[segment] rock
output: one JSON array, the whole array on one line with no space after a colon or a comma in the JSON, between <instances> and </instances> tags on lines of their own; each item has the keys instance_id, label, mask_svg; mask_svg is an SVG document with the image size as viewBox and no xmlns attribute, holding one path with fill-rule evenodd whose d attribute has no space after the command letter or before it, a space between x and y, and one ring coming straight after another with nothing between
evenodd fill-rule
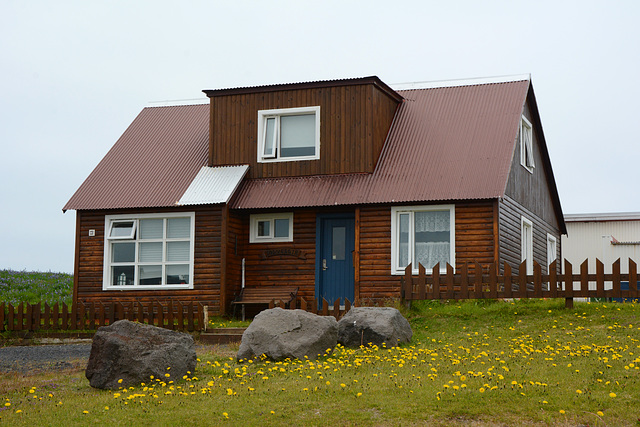
<instances>
[{"instance_id":1,"label":"rock","mask_svg":"<svg viewBox=\"0 0 640 427\"><path fill-rule=\"evenodd\" d=\"M88 363L85 374L92 387L103 389L117 389L121 387L136 386L154 381L150 377L167 382L181 380L184 375L194 374L196 366L196 357L194 341L189 334L137 323L126 320L120 320L111 325L99 328L94 336Z\"/></svg>"},{"instance_id":2,"label":"rock","mask_svg":"<svg viewBox=\"0 0 640 427\"><path fill-rule=\"evenodd\" d=\"M327 349L333 349L337 343L337 322L333 316L321 316L298 309L285 311L282 307L261 311L255 318L243 334L241 343L237 356L237 360L246 360L264 355L273 360L280 360L288 358L302 359L306 357L314 360L320 355L326 353Z\"/></svg>"},{"instance_id":3,"label":"rock","mask_svg":"<svg viewBox=\"0 0 640 427\"><path fill-rule=\"evenodd\" d=\"M353 307L338 323L338 342L344 346L350 348L356 348L361 346L370 344L380 346L384 344L389 347L410 341L412 336L412 330L410 324L397 309L390 307Z\"/></svg>"}]
</instances>

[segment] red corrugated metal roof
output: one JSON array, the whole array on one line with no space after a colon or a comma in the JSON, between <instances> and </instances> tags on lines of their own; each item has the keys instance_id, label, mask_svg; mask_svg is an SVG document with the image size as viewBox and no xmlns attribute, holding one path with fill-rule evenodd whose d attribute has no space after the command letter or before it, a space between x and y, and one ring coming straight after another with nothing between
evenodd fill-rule
<instances>
[{"instance_id":1,"label":"red corrugated metal roof","mask_svg":"<svg viewBox=\"0 0 640 427\"><path fill-rule=\"evenodd\" d=\"M379 203L389 203L497 198L504 194L514 151L518 126L530 84L528 80L512 82L398 91L405 99L399 108L379 162L373 174L247 180L239 190L238 195L232 203L232 208L267 208Z\"/></svg>"},{"instance_id":2,"label":"red corrugated metal roof","mask_svg":"<svg viewBox=\"0 0 640 427\"><path fill-rule=\"evenodd\" d=\"M238 190L231 207L241 209L393 203L496 198L504 194L514 149L518 126L529 87L529 79L509 82L398 91L405 98L398 110L376 169L373 174L356 174L246 180ZM174 206L181 198L201 168L207 164L209 105L199 105L145 108L68 202L63 209L103 209Z\"/></svg>"},{"instance_id":3,"label":"red corrugated metal roof","mask_svg":"<svg viewBox=\"0 0 640 427\"><path fill-rule=\"evenodd\" d=\"M159 207L174 206L186 190L203 165L207 165L208 153L208 130L209 104L195 105L145 108L137 117L67 203L63 210L109 209L135 207Z\"/></svg>"}]
</instances>

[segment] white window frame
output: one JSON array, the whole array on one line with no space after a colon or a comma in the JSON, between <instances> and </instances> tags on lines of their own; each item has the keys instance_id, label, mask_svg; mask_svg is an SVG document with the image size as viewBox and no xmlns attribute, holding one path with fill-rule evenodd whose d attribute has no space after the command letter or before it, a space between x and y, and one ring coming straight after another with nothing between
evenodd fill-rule
<instances>
[{"instance_id":1,"label":"white window frame","mask_svg":"<svg viewBox=\"0 0 640 427\"><path fill-rule=\"evenodd\" d=\"M315 160L320 158L320 106L312 106L310 107L304 107L280 109L262 110L258 110L258 145L257 160L259 163ZM315 154L311 156L280 157L280 138L279 134L280 124L280 117L290 115L305 115L307 114L315 116ZM276 118L274 141L275 146L273 155L265 155L264 153L268 118Z\"/></svg>"},{"instance_id":2,"label":"white window frame","mask_svg":"<svg viewBox=\"0 0 640 427\"><path fill-rule=\"evenodd\" d=\"M532 126L528 119L524 116L522 116L520 124L519 141L520 139L520 155L521 165L532 174L535 167L533 148L533 137Z\"/></svg>"},{"instance_id":3,"label":"white window frame","mask_svg":"<svg viewBox=\"0 0 640 427\"><path fill-rule=\"evenodd\" d=\"M250 215L250 243L271 242L293 242L293 212L284 212L286 213L254 214ZM288 219L289 223L289 231L287 237L274 237L275 229L275 219ZM259 228L258 225L259 222L269 222L269 235L265 236L259 236L258 233Z\"/></svg>"},{"instance_id":4,"label":"white window frame","mask_svg":"<svg viewBox=\"0 0 640 427\"><path fill-rule=\"evenodd\" d=\"M526 272L528 275L533 274L533 225L532 221L528 219L521 215L521 262L526 260Z\"/></svg>"},{"instance_id":5,"label":"white window frame","mask_svg":"<svg viewBox=\"0 0 640 427\"><path fill-rule=\"evenodd\" d=\"M105 229L103 261L103 290L139 290L194 289L194 254L195 232L195 212L180 212L178 213L138 214L132 215L127 214L111 215L105 215ZM142 242L139 238L139 220L144 219L160 219L181 218L190 217L189 254L189 284L168 284L164 283L166 279L165 267L172 265L185 265L187 261L173 262L165 260L166 243L174 241L185 241L185 238L172 239L163 234L163 239L153 239L152 241L163 243L163 258L162 262L145 263L138 260L138 246ZM134 285L111 285L111 268L115 263L111 261L112 257L111 245L113 241L121 242L126 241L136 242L135 255L133 263L134 269ZM139 285L139 267L146 264L162 265L161 285ZM134 229L130 236L109 237L111 232L111 228L114 223L127 221L134 221ZM166 228L166 221L162 224Z\"/></svg>"},{"instance_id":6,"label":"white window frame","mask_svg":"<svg viewBox=\"0 0 640 427\"><path fill-rule=\"evenodd\" d=\"M555 260L557 260L557 238L551 234L547 233L547 270L549 270L549 265ZM553 248L553 252L552 254L550 250L552 246ZM548 274L551 271L547 271Z\"/></svg>"},{"instance_id":7,"label":"white window frame","mask_svg":"<svg viewBox=\"0 0 640 427\"><path fill-rule=\"evenodd\" d=\"M440 211L449 210L450 216L450 245L449 264L455 267L455 205L425 205L421 206L397 206L391 208L391 275L404 275L406 266L399 265L399 258L400 235L399 231L400 219L401 214L410 214L409 229L409 260L411 261L413 274L418 274L418 266L414 261L414 213L425 211ZM424 266L427 273L432 273L433 266ZM446 272L446 265L440 265L440 272Z\"/></svg>"}]
</instances>

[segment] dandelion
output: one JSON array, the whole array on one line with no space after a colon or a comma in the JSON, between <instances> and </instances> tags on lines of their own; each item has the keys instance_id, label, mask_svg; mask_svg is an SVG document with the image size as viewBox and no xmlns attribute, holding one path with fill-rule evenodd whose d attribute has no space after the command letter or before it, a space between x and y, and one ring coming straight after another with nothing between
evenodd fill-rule
<instances>
[{"instance_id":1,"label":"dandelion","mask_svg":"<svg viewBox=\"0 0 640 427\"><path fill-rule=\"evenodd\" d=\"M617 395L615 393L611 392L610 394L609 392L609 396L612 398L615 398Z\"/></svg>"},{"instance_id":2,"label":"dandelion","mask_svg":"<svg viewBox=\"0 0 640 427\"><path fill-rule=\"evenodd\" d=\"M558 412L560 412L560 414L565 414L565 410L562 409Z\"/></svg>"},{"instance_id":3,"label":"dandelion","mask_svg":"<svg viewBox=\"0 0 640 427\"><path fill-rule=\"evenodd\" d=\"M604 417L604 413L601 411L597 411L597 415L602 417L603 415Z\"/></svg>"},{"instance_id":4,"label":"dandelion","mask_svg":"<svg viewBox=\"0 0 640 427\"><path fill-rule=\"evenodd\" d=\"M578 394L582 394L582 391L579 389L577 389L576 392Z\"/></svg>"}]
</instances>

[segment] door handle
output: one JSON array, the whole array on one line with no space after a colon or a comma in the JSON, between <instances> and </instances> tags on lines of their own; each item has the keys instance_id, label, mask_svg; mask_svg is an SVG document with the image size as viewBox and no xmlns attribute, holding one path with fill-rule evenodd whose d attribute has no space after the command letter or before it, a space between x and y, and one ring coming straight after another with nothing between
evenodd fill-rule
<instances>
[{"instance_id":1,"label":"door handle","mask_svg":"<svg viewBox=\"0 0 640 427\"><path fill-rule=\"evenodd\" d=\"M322 268L323 270L327 270L327 264L326 259L323 259L322 264Z\"/></svg>"}]
</instances>

